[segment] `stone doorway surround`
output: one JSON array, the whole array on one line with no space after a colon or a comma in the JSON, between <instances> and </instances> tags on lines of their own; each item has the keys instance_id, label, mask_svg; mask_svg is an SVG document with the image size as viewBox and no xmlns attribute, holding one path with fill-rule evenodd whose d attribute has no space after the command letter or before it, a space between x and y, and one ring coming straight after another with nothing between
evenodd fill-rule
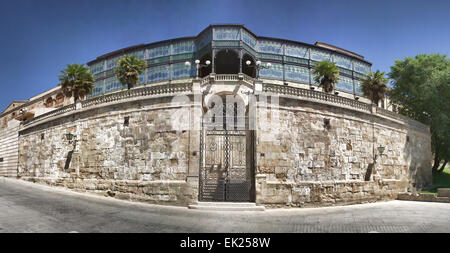
<instances>
[{"instance_id":1,"label":"stone doorway surround","mask_svg":"<svg viewBox=\"0 0 450 253\"><path fill-rule=\"evenodd\" d=\"M229 85L224 82L216 82L203 88L203 97L202 101L204 111L202 119L215 104L211 101L218 98L213 96L218 94L222 103L223 107L219 105L218 109L223 109L223 113L219 123L221 126L215 126L217 122L206 122L202 120L202 127L200 137L200 160L199 183L199 201L218 201L231 203L232 202L239 202L248 203L255 200L254 185L254 162L253 141L252 134L248 127L248 95L252 92L251 87L243 85ZM228 107L227 100L232 98L232 107ZM229 118L232 114L232 130L229 126ZM241 115L243 108L247 114ZM212 205L207 205L208 209ZM215 129L219 127L220 130Z\"/></svg>"}]
</instances>

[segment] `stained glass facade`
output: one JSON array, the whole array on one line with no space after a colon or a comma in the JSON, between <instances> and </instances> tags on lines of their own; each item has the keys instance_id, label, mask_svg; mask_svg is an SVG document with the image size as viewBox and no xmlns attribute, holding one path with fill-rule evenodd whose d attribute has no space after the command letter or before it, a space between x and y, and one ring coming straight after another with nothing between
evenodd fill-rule
<instances>
[{"instance_id":1,"label":"stained glass facade","mask_svg":"<svg viewBox=\"0 0 450 253\"><path fill-rule=\"evenodd\" d=\"M136 56L138 59L144 59L146 58L145 51L146 50L138 50L140 51L136 51L129 54L132 55Z\"/></svg>"},{"instance_id":2,"label":"stained glass facade","mask_svg":"<svg viewBox=\"0 0 450 253\"><path fill-rule=\"evenodd\" d=\"M183 63L179 63L177 64L173 64L172 67L172 78L175 79L181 78L192 77L196 75L196 70L194 66L192 65L189 67L185 66L185 64Z\"/></svg>"},{"instance_id":3,"label":"stained glass facade","mask_svg":"<svg viewBox=\"0 0 450 253\"><path fill-rule=\"evenodd\" d=\"M149 49L148 50L148 58L151 59L170 55L170 45L165 45L161 46L156 46Z\"/></svg>"},{"instance_id":4,"label":"stained glass facade","mask_svg":"<svg viewBox=\"0 0 450 253\"><path fill-rule=\"evenodd\" d=\"M172 55L187 53L191 53L195 52L195 44L193 40L189 40L187 41L183 41L172 44Z\"/></svg>"},{"instance_id":5,"label":"stained glass facade","mask_svg":"<svg viewBox=\"0 0 450 253\"><path fill-rule=\"evenodd\" d=\"M105 92L104 89L104 80L99 80L101 81L98 81L94 83L94 87L92 93L88 95L88 97L95 96L102 94Z\"/></svg>"},{"instance_id":6,"label":"stained glass facade","mask_svg":"<svg viewBox=\"0 0 450 253\"><path fill-rule=\"evenodd\" d=\"M253 37L250 33L243 29L242 30L242 41L252 48L252 49L256 50L257 41L255 37Z\"/></svg>"},{"instance_id":7,"label":"stained glass facade","mask_svg":"<svg viewBox=\"0 0 450 253\"><path fill-rule=\"evenodd\" d=\"M327 51L314 48L312 48L311 51L311 59L315 61L331 61L331 53L327 52Z\"/></svg>"},{"instance_id":8,"label":"stained glass facade","mask_svg":"<svg viewBox=\"0 0 450 253\"><path fill-rule=\"evenodd\" d=\"M147 69L147 81L150 82L156 82L165 80L169 80L169 66L167 65L161 65L163 66L159 66L150 68Z\"/></svg>"},{"instance_id":9,"label":"stained glass facade","mask_svg":"<svg viewBox=\"0 0 450 253\"><path fill-rule=\"evenodd\" d=\"M338 83L337 83L335 88L338 90L345 91L351 93L353 93L353 80L350 78L342 76L340 76L339 79Z\"/></svg>"},{"instance_id":10,"label":"stained glass facade","mask_svg":"<svg viewBox=\"0 0 450 253\"><path fill-rule=\"evenodd\" d=\"M120 58L121 57L113 57L115 58L108 59L106 62L106 70L109 70L115 68L117 65L117 63Z\"/></svg>"},{"instance_id":11,"label":"stained glass facade","mask_svg":"<svg viewBox=\"0 0 450 253\"><path fill-rule=\"evenodd\" d=\"M365 73L365 74L369 73L371 69L370 65L364 63L359 61L354 61L353 63L354 67L354 71L361 73Z\"/></svg>"},{"instance_id":12,"label":"stained glass facade","mask_svg":"<svg viewBox=\"0 0 450 253\"><path fill-rule=\"evenodd\" d=\"M104 71L104 61L101 61L101 62L94 64L90 66L90 72L95 75L96 74L97 74Z\"/></svg>"},{"instance_id":13,"label":"stained glass facade","mask_svg":"<svg viewBox=\"0 0 450 253\"><path fill-rule=\"evenodd\" d=\"M270 68L264 68L260 69L259 76L262 77L270 78L281 79L283 78L283 65L279 64L276 64L272 63ZM262 65L266 67L267 67L267 62L263 62Z\"/></svg>"},{"instance_id":14,"label":"stained glass facade","mask_svg":"<svg viewBox=\"0 0 450 253\"><path fill-rule=\"evenodd\" d=\"M240 30L239 28L229 27L216 27L218 28L214 28L214 40L239 40L240 38Z\"/></svg>"},{"instance_id":15,"label":"stained glass facade","mask_svg":"<svg viewBox=\"0 0 450 253\"><path fill-rule=\"evenodd\" d=\"M123 87L116 77L112 77L105 79L105 92L108 92L116 90L122 89Z\"/></svg>"},{"instance_id":16,"label":"stained glass facade","mask_svg":"<svg viewBox=\"0 0 450 253\"><path fill-rule=\"evenodd\" d=\"M210 44L212 40L212 30L208 30L198 38L196 43L197 45L197 50L199 50Z\"/></svg>"},{"instance_id":17,"label":"stained glass facade","mask_svg":"<svg viewBox=\"0 0 450 253\"><path fill-rule=\"evenodd\" d=\"M363 78L365 73L371 72L371 65L356 58L323 48L302 43L265 38L259 39L243 27L230 25L231 26L213 26L209 29L204 30L199 37L163 42L136 49L126 53L147 61L148 67L139 77L139 85L173 79L195 77L196 73L195 64L187 68L183 62L188 61L192 63L199 57L212 53L212 49L232 48L239 49L257 59L262 60L265 67L269 62L273 65L268 69L262 68L259 73L261 78L283 79L294 82L309 83L313 78L310 73L316 62L325 60L335 62L342 77L336 85L336 89L348 92L361 94L360 91L358 78ZM89 66L90 71L96 80L93 96L123 88L114 75L114 69L122 54L104 59Z\"/></svg>"},{"instance_id":18,"label":"stained glass facade","mask_svg":"<svg viewBox=\"0 0 450 253\"><path fill-rule=\"evenodd\" d=\"M260 40L262 41L258 41L258 52L268 53L273 54L283 54L283 46L282 44L278 42L265 40Z\"/></svg>"},{"instance_id":19,"label":"stained glass facade","mask_svg":"<svg viewBox=\"0 0 450 253\"><path fill-rule=\"evenodd\" d=\"M336 55L335 53L334 58L334 62L335 62L337 66L347 69L351 70L352 68L352 62L350 58L344 56Z\"/></svg>"},{"instance_id":20,"label":"stained glass facade","mask_svg":"<svg viewBox=\"0 0 450 253\"><path fill-rule=\"evenodd\" d=\"M306 59L309 59L309 55L308 48L300 46L291 45L287 44L285 47L285 55L290 56Z\"/></svg>"},{"instance_id":21,"label":"stained glass facade","mask_svg":"<svg viewBox=\"0 0 450 253\"><path fill-rule=\"evenodd\" d=\"M286 80L290 80L305 83L309 83L309 70L307 67L303 67L291 65L285 65L285 72Z\"/></svg>"},{"instance_id":22,"label":"stained glass facade","mask_svg":"<svg viewBox=\"0 0 450 253\"><path fill-rule=\"evenodd\" d=\"M361 81L354 79L356 80L352 80L354 81L355 93L362 96L363 94L362 90L361 89Z\"/></svg>"}]
</instances>

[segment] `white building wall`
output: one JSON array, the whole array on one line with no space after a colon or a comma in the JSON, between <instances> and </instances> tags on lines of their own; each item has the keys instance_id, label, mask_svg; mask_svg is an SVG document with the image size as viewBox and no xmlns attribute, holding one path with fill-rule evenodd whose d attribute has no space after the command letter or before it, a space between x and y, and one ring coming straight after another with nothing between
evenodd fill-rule
<instances>
[{"instance_id":1,"label":"white building wall","mask_svg":"<svg viewBox=\"0 0 450 253\"><path fill-rule=\"evenodd\" d=\"M20 122L16 120L10 120L7 127L0 130L0 176L11 177L17 177L18 159L18 129Z\"/></svg>"}]
</instances>

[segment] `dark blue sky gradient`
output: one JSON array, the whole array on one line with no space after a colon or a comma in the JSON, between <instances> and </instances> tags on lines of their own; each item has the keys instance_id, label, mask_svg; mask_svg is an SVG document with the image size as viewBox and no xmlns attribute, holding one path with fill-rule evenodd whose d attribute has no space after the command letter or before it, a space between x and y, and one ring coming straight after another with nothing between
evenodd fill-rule
<instances>
[{"instance_id":1,"label":"dark blue sky gradient","mask_svg":"<svg viewBox=\"0 0 450 253\"><path fill-rule=\"evenodd\" d=\"M235 23L242 24L258 35L313 43L319 41L335 45L362 55L373 64L373 70L379 69L388 72L395 59L400 59L420 53L438 53L449 54L450 48L450 1L446 0L365 1L361 0L351 1L313 1L251 0L235 1L195 0L159 1L75 0L71 1L31 0L1 0L0 5L0 81L1 85L0 100L0 112L13 100L25 100L57 85L60 72L68 63L85 63L103 54L128 46L187 36L195 36L210 24L219 23Z\"/></svg>"}]
</instances>

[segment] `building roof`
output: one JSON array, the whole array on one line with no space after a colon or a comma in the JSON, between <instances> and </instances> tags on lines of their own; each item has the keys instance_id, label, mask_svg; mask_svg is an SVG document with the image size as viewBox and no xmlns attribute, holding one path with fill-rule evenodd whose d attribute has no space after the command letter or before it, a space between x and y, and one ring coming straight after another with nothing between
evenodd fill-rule
<instances>
[{"instance_id":1,"label":"building roof","mask_svg":"<svg viewBox=\"0 0 450 253\"><path fill-rule=\"evenodd\" d=\"M3 116L5 113L10 111L28 102L30 100L13 100L0 114L0 116Z\"/></svg>"}]
</instances>

